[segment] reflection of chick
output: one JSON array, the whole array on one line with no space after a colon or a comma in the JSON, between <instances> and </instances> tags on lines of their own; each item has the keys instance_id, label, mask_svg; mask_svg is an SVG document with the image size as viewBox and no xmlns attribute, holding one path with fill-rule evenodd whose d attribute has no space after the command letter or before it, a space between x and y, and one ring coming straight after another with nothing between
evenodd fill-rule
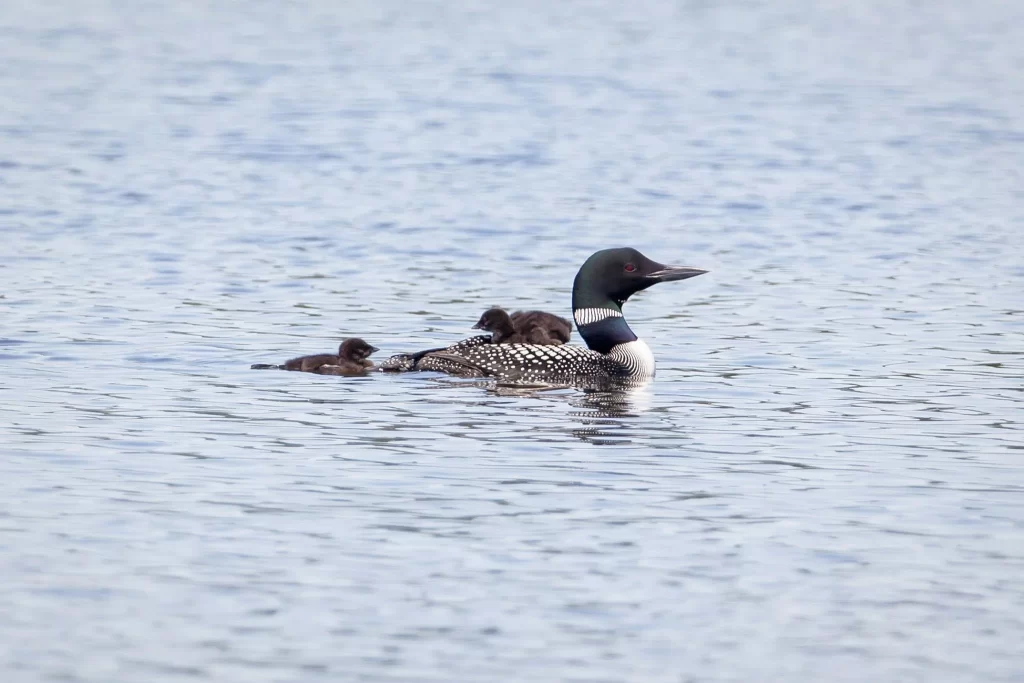
<instances>
[{"instance_id":1,"label":"reflection of chick","mask_svg":"<svg viewBox=\"0 0 1024 683\"><path fill-rule=\"evenodd\" d=\"M543 345L554 345L562 343L558 338L553 337L540 325L533 321L530 325L522 324L517 325L505 310L498 308L486 310L473 328L491 332L491 344L502 344L521 343Z\"/></svg>"},{"instance_id":2,"label":"reflection of chick","mask_svg":"<svg viewBox=\"0 0 1024 683\"><path fill-rule=\"evenodd\" d=\"M379 350L359 338L346 339L340 346L338 354L320 354L300 357L289 360L282 367L287 370L337 375L358 375L373 367L373 363L367 358L373 353Z\"/></svg>"}]
</instances>

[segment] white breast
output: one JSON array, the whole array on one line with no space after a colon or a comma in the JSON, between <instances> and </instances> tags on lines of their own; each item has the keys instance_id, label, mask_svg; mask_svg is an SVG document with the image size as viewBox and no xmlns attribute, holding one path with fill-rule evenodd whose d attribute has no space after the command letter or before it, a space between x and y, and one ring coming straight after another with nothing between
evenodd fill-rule
<instances>
[{"instance_id":1,"label":"white breast","mask_svg":"<svg viewBox=\"0 0 1024 683\"><path fill-rule=\"evenodd\" d=\"M653 354L648 346L644 341L638 339L633 341L616 345L609 351L609 357L629 367L632 376L648 378L655 376L655 360Z\"/></svg>"}]
</instances>

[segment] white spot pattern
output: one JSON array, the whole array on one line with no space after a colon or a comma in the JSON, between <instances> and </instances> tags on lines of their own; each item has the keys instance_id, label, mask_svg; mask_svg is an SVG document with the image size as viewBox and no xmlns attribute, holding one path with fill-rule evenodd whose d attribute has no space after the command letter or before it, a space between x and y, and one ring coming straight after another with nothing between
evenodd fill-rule
<instances>
[{"instance_id":1,"label":"white spot pattern","mask_svg":"<svg viewBox=\"0 0 1024 683\"><path fill-rule=\"evenodd\" d=\"M613 309L599 308L581 308L573 312L574 318L578 327L598 322L610 317L623 317L622 313Z\"/></svg>"},{"instance_id":2,"label":"white spot pattern","mask_svg":"<svg viewBox=\"0 0 1024 683\"><path fill-rule=\"evenodd\" d=\"M641 340L618 344L606 355L585 347L570 345L492 344L479 342L476 337L449 346L439 357L429 353L411 367L406 366L399 369L434 370L467 377L494 377L505 383L568 382L593 380L649 380L655 375L655 361L650 348Z\"/></svg>"},{"instance_id":3,"label":"white spot pattern","mask_svg":"<svg viewBox=\"0 0 1024 683\"><path fill-rule=\"evenodd\" d=\"M480 370L487 376L493 376L505 382L531 382L572 381L578 378L587 378L603 380L618 378L631 378L637 371L621 360L584 347L569 345L552 346L548 345L502 344L498 345L484 345L462 350L458 355ZM428 356L424 361L427 369L440 369Z\"/></svg>"}]
</instances>

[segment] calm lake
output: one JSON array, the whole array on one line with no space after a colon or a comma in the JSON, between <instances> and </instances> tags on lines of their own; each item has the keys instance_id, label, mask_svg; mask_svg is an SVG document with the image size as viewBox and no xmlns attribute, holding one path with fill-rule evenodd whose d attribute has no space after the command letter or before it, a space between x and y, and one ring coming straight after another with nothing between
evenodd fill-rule
<instances>
[{"instance_id":1,"label":"calm lake","mask_svg":"<svg viewBox=\"0 0 1024 683\"><path fill-rule=\"evenodd\" d=\"M0 676L4 682L654 682L1024 682L1024 3L740 1L614 2L149 2L53 0L0 6ZM511 392L431 373L351 378L249 370L250 365L336 349L341 338L360 335L387 355L458 341L490 305L568 313L574 273L594 250L631 245L657 261L707 268L711 273L637 294L623 310L659 363L655 382L627 393Z\"/></svg>"}]
</instances>

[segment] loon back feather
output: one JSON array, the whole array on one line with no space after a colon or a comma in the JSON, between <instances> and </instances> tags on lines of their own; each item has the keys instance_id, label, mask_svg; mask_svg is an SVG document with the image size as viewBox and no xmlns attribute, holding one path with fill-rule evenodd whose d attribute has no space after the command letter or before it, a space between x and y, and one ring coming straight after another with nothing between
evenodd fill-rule
<instances>
[{"instance_id":1,"label":"loon back feather","mask_svg":"<svg viewBox=\"0 0 1024 683\"><path fill-rule=\"evenodd\" d=\"M455 362L452 356L457 355L463 366L476 368L486 376L494 376L506 381L529 382L561 381L570 382L577 378L606 378L629 377L630 367L614 358L580 346L564 345L502 344L478 346L462 350L458 353L429 354L421 365L426 369L433 369L429 359L440 355L448 362Z\"/></svg>"},{"instance_id":2,"label":"loon back feather","mask_svg":"<svg viewBox=\"0 0 1024 683\"><path fill-rule=\"evenodd\" d=\"M477 346L491 343L491 335L477 335L445 347L439 347L412 353L402 353L391 356L378 366L379 370L383 372L398 372L439 369L435 367L421 367L427 358L443 353L457 356L465 350ZM444 372L449 370L438 370Z\"/></svg>"}]
</instances>

